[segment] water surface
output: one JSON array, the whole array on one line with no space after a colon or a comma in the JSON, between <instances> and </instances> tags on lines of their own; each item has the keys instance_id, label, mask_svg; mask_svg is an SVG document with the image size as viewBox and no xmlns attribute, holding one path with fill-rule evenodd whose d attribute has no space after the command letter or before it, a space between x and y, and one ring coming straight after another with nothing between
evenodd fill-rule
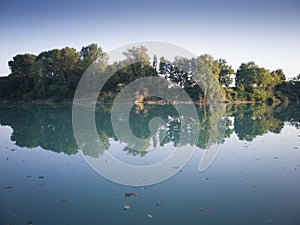
<instances>
[{"instance_id":1,"label":"water surface","mask_svg":"<svg viewBox=\"0 0 300 225\"><path fill-rule=\"evenodd\" d=\"M126 145L126 141L121 142L115 134L111 124L110 105L97 106L96 119L97 129L105 148L100 150L88 145L82 151L78 149L72 130L72 109L68 106L28 106L0 107L0 224L50 224L170 224L261 224L296 225L300 224L299 208L300 204L300 118L298 105L282 105L274 107L265 105L249 105L227 106L225 115L221 115L224 125L221 132L208 108L197 106L200 123L198 140L194 147L196 149L190 161L181 169L173 176L165 181L153 185L138 187L126 186L109 181L98 174L88 165L83 156L96 158L102 156L104 151L108 151L119 160L131 165L144 166L159 162L173 153L181 135L180 119L173 106L148 106L132 109L130 116L130 128L137 138L146 138L152 135L148 125L150 120L155 117L161 117L165 122L165 129L158 129L147 145L140 151ZM199 163L203 154L213 145L218 145L218 154L208 168L200 173ZM125 197L125 193L135 192L137 196ZM124 205L131 205L131 210L124 210Z\"/></svg>"}]
</instances>

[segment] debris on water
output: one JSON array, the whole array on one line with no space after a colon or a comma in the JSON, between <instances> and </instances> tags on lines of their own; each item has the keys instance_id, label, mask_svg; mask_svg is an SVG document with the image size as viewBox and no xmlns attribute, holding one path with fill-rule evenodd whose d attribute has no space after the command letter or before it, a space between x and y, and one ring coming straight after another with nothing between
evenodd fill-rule
<instances>
[{"instance_id":1,"label":"debris on water","mask_svg":"<svg viewBox=\"0 0 300 225\"><path fill-rule=\"evenodd\" d=\"M212 209L208 208L203 209L205 208L200 208L200 211L203 212L208 213L206 214L211 214L212 213Z\"/></svg>"},{"instance_id":2,"label":"debris on water","mask_svg":"<svg viewBox=\"0 0 300 225\"><path fill-rule=\"evenodd\" d=\"M275 159L279 159L279 157L278 156L274 156Z\"/></svg>"},{"instance_id":3,"label":"debris on water","mask_svg":"<svg viewBox=\"0 0 300 225\"><path fill-rule=\"evenodd\" d=\"M294 147L294 149L298 149L298 147Z\"/></svg>"},{"instance_id":4,"label":"debris on water","mask_svg":"<svg viewBox=\"0 0 300 225\"><path fill-rule=\"evenodd\" d=\"M128 210L132 208L131 207L130 205L124 205L123 208L124 210Z\"/></svg>"},{"instance_id":5,"label":"debris on water","mask_svg":"<svg viewBox=\"0 0 300 225\"><path fill-rule=\"evenodd\" d=\"M10 186L5 186L4 189L12 189L14 187Z\"/></svg>"},{"instance_id":6,"label":"debris on water","mask_svg":"<svg viewBox=\"0 0 300 225\"><path fill-rule=\"evenodd\" d=\"M157 206L161 206L162 205L161 201L158 200L156 203Z\"/></svg>"},{"instance_id":7,"label":"debris on water","mask_svg":"<svg viewBox=\"0 0 300 225\"><path fill-rule=\"evenodd\" d=\"M28 224L31 225L33 224L32 220L28 220Z\"/></svg>"},{"instance_id":8,"label":"debris on water","mask_svg":"<svg viewBox=\"0 0 300 225\"><path fill-rule=\"evenodd\" d=\"M129 193L125 193L125 197L131 197L132 196L136 197L139 195L137 193L131 192L127 192Z\"/></svg>"},{"instance_id":9,"label":"debris on water","mask_svg":"<svg viewBox=\"0 0 300 225\"><path fill-rule=\"evenodd\" d=\"M150 220L153 216L149 213L148 212L147 216Z\"/></svg>"},{"instance_id":10,"label":"debris on water","mask_svg":"<svg viewBox=\"0 0 300 225\"><path fill-rule=\"evenodd\" d=\"M9 159L7 156L6 160L10 160Z\"/></svg>"},{"instance_id":11,"label":"debris on water","mask_svg":"<svg viewBox=\"0 0 300 225\"><path fill-rule=\"evenodd\" d=\"M43 176L39 176L38 179L42 179L46 177Z\"/></svg>"},{"instance_id":12,"label":"debris on water","mask_svg":"<svg viewBox=\"0 0 300 225\"><path fill-rule=\"evenodd\" d=\"M65 198L64 200L61 200L61 203L66 204L68 202Z\"/></svg>"},{"instance_id":13,"label":"debris on water","mask_svg":"<svg viewBox=\"0 0 300 225\"><path fill-rule=\"evenodd\" d=\"M211 212L213 211L209 208L207 208L206 212L209 214L213 213Z\"/></svg>"},{"instance_id":14,"label":"debris on water","mask_svg":"<svg viewBox=\"0 0 300 225\"><path fill-rule=\"evenodd\" d=\"M16 151L16 149L14 148L12 149L9 150L11 151Z\"/></svg>"}]
</instances>

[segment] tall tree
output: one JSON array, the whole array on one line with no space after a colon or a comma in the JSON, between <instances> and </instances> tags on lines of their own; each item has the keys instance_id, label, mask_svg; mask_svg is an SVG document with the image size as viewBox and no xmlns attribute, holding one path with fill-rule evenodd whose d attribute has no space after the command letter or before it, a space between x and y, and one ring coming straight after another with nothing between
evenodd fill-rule
<instances>
[{"instance_id":1,"label":"tall tree","mask_svg":"<svg viewBox=\"0 0 300 225\"><path fill-rule=\"evenodd\" d=\"M125 60L127 64L134 64L138 62L140 62L141 67L143 67L146 65L150 65L150 59L148 54L147 53L148 50L147 49L145 46L142 45L137 47L135 46L131 48L127 49L127 51L123 52L123 54L126 58Z\"/></svg>"},{"instance_id":2,"label":"tall tree","mask_svg":"<svg viewBox=\"0 0 300 225\"><path fill-rule=\"evenodd\" d=\"M66 97L70 94L72 86L74 88L74 84L72 85L72 77L76 72L77 66L77 62L79 58L79 53L73 48L67 47L62 49L56 49L44 52L43 52L37 56L37 62L39 66L39 80L37 81L35 86L38 92L45 97L50 97L55 96Z\"/></svg>"},{"instance_id":3,"label":"tall tree","mask_svg":"<svg viewBox=\"0 0 300 225\"><path fill-rule=\"evenodd\" d=\"M11 71L11 75L16 76L20 76L29 77L33 75L34 61L35 63L36 56L32 54L20 54L13 57L13 60L9 61L8 64Z\"/></svg>"},{"instance_id":4,"label":"tall tree","mask_svg":"<svg viewBox=\"0 0 300 225\"><path fill-rule=\"evenodd\" d=\"M34 85L34 80L36 75L35 64L36 56L32 54L20 54L13 57L13 60L9 61L8 64L11 71L10 78L12 91L11 89L10 91L18 95L18 97L22 98L24 94L28 93L29 92L33 89Z\"/></svg>"},{"instance_id":5,"label":"tall tree","mask_svg":"<svg viewBox=\"0 0 300 225\"><path fill-rule=\"evenodd\" d=\"M262 67L259 67L253 62L246 63L248 64L242 63L236 74L236 83L240 97L244 98L248 100L256 100L263 101L268 98L272 98L274 93L273 92L274 87L285 79L285 77L282 70L277 70L271 73L270 71Z\"/></svg>"},{"instance_id":6,"label":"tall tree","mask_svg":"<svg viewBox=\"0 0 300 225\"><path fill-rule=\"evenodd\" d=\"M82 62L83 70L86 70L88 66L89 66L94 62L100 62L98 63L105 61L107 64L107 54L104 52L100 46L99 48L97 44L91 44L87 46L81 48L80 54L80 58Z\"/></svg>"},{"instance_id":7,"label":"tall tree","mask_svg":"<svg viewBox=\"0 0 300 225\"><path fill-rule=\"evenodd\" d=\"M199 84L202 89L207 100L212 101L223 101L224 97L222 88L219 82L219 79L220 69L218 61L214 59L211 55L207 54L203 54L203 55L197 57L196 61L197 73L196 78L197 84Z\"/></svg>"},{"instance_id":8,"label":"tall tree","mask_svg":"<svg viewBox=\"0 0 300 225\"><path fill-rule=\"evenodd\" d=\"M220 84L226 87L227 88L232 84L233 80L231 77L232 74L234 74L234 71L230 65L228 65L225 59L220 59L218 60L220 72L219 75L219 80Z\"/></svg>"}]
</instances>

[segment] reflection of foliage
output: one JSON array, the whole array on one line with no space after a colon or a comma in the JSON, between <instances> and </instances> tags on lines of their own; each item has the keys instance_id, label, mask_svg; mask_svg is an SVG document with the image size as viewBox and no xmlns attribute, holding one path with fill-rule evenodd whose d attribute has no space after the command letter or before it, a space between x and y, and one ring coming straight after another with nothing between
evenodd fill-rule
<instances>
[{"instance_id":1,"label":"reflection of foliage","mask_svg":"<svg viewBox=\"0 0 300 225\"><path fill-rule=\"evenodd\" d=\"M233 125L231 120L227 117L225 121L226 121L226 126L225 124L226 128L225 131L224 138L228 138L233 134L234 130L235 129L232 129L229 127Z\"/></svg>"},{"instance_id":2,"label":"reflection of foliage","mask_svg":"<svg viewBox=\"0 0 300 225\"><path fill-rule=\"evenodd\" d=\"M204 149L215 143L223 143L234 131L240 140L252 141L256 136L264 134L268 132L279 133L283 127L285 122L300 129L300 105L295 104L289 105L281 105L274 107L263 104L258 105L229 105L226 110L227 117L222 113L223 111L215 108L202 105L197 107L199 122L199 135L197 147ZM72 124L72 110L70 106L35 106L31 107L0 107L0 124L10 126L13 130L11 140L16 142L17 146L32 148L40 146L44 149L56 152L63 152L67 154L73 154L77 153L77 146L73 135ZM150 137L149 141L142 142L142 145L129 145L123 149L127 154L142 156L146 154L150 145L155 148L157 145L164 146L169 143L173 143L174 146L178 145L182 133L186 134L181 141L181 144L189 144L190 140L190 124L194 123L193 118L185 118L186 124L181 127L181 119L172 105L145 105L146 114L142 113L136 114L134 108L130 113L130 128L135 136L144 140ZM86 141L82 149L85 154L93 157L97 157L109 148L112 140L118 140L114 132L111 122L111 105L102 105L96 107L96 111L95 116L97 129L102 145L99 149L99 139L93 139L90 133L81 134ZM152 118L160 117L165 123L151 134L149 124ZM126 138L126 134L122 134L122 141L126 144L131 143ZM233 125L229 116L235 121Z\"/></svg>"},{"instance_id":3,"label":"reflection of foliage","mask_svg":"<svg viewBox=\"0 0 300 225\"><path fill-rule=\"evenodd\" d=\"M163 133L164 137L160 137L161 141L160 145L163 146L168 143L171 142L173 142L175 146L179 142L181 133L181 124L180 120L177 115L176 117L169 117L167 121L167 124L166 131Z\"/></svg>"},{"instance_id":4,"label":"reflection of foliage","mask_svg":"<svg viewBox=\"0 0 300 225\"><path fill-rule=\"evenodd\" d=\"M75 154L77 151L77 146L72 131L71 111L71 107L3 107L0 111L0 121L1 125L8 125L12 127L13 131L11 138L12 141L16 141L16 145L23 147L27 147L31 148L40 146L44 149L59 152L63 152L67 154Z\"/></svg>"},{"instance_id":5,"label":"reflection of foliage","mask_svg":"<svg viewBox=\"0 0 300 225\"><path fill-rule=\"evenodd\" d=\"M124 147L123 151L127 152L128 155L138 156L142 157L146 155L147 153L146 149L145 151L143 151L132 149L128 147Z\"/></svg>"},{"instance_id":6,"label":"reflection of foliage","mask_svg":"<svg viewBox=\"0 0 300 225\"><path fill-rule=\"evenodd\" d=\"M283 105L279 107L277 107L274 111L274 117L279 119L279 120L288 122L291 125L297 128L298 130L300 127L300 105L298 104L290 104L288 105ZM284 113L281 112L284 111Z\"/></svg>"},{"instance_id":7,"label":"reflection of foliage","mask_svg":"<svg viewBox=\"0 0 300 225\"><path fill-rule=\"evenodd\" d=\"M230 133L229 128L226 126L230 124L228 123L227 125L227 119L224 119L225 109L223 105L214 105L209 107L204 105L205 106L200 106L199 112L198 113L200 121L199 137L197 146L203 149L206 149L215 143L219 143L217 144L223 143L225 137L229 137L224 135L226 135L226 131L227 129L227 134Z\"/></svg>"},{"instance_id":8,"label":"reflection of foliage","mask_svg":"<svg viewBox=\"0 0 300 225\"><path fill-rule=\"evenodd\" d=\"M234 112L235 118L234 127L236 133L240 140L252 141L256 136L265 134L269 131L276 133L279 133L283 127L284 123L278 119L273 116L273 108L265 104L261 104L259 105L239 105L235 107L236 111Z\"/></svg>"},{"instance_id":9,"label":"reflection of foliage","mask_svg":"<svg viewBox=\"0 0 300 225\"><path fill-rule=\"evenodd\" d=\"M148 138L150 135L149 124L152 118L159 117L165 121L168 121L168 117L177 115L176 111L173 106L169 105L162 106L156 105L145 105L147 106L144 108L144 112L146 109L147 114L140 113L136 113L134 109L131 110L129 120L131 130L135 136L139 138L144 139Z\"/></svg>"}]
</instances>

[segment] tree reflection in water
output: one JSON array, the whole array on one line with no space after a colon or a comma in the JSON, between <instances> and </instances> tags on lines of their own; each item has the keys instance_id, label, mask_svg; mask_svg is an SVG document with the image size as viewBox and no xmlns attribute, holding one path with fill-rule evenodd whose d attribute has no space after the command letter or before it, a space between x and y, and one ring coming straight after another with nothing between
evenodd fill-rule
<instances>
[{"instance_id":1,"label":"tree reflection in water","mask_svg":"<svg viewBox=\"0 0 300 225\"><path fill-rule=\"evenodd\" d=\"M300 106L296 104L272 106L264 104L246 105L226 105L226 116L216 113L211 113L214 107L200 106L196 106L198 113L200 125L199 130L199 136L197 146L200 149L206 149L213 144L221 144L235 132L240 140L252 141L258 136L264 135L269 132L280 133L285 123L294 126L298 129L300 126L300 118L299 114ZM11 140L15 142L17 146L30 148L34 148L39 146L44 149L59 153L62 152L69 155L78 153L78 148L73 134L72 123L72 110L71 106L42 106L12 107L2 106L0 109L0 123L2 126L7 125L12 128ZM123 151L133 155L142 157L146 154L149 147L164 146L171 143L175 146L178 144L181 132L188 134L189 123L182 127L180 118L173 105L145 105L137 110L134 106L130 113L129 121L131 130L135 136L142 139L146 139L151 136L151 132L149 128L149 123L151 119L157 117L161 118L165 122L156 131L154 135L149 139L149 143L142 146L137 146L144 151L138 151L134 148L124 147ZM100 105L96 107L96 124L99 136L104 144L104 149L93 148L93 143L88 143L89 134L83 134L87 139L86 147L83 150L84 154L94 157L98 157L102 152L100 151L109 149L112 140L118 141L113 129L111 122L111 105ZM219 120L213 117L223 117L223 123L218 123ZM184 140L187 145L190 140L187 135ZM221 126L223 131L221 135L219 131ZM192 119L187 121L193 123Z\"/></svg>"}]
</instances>

